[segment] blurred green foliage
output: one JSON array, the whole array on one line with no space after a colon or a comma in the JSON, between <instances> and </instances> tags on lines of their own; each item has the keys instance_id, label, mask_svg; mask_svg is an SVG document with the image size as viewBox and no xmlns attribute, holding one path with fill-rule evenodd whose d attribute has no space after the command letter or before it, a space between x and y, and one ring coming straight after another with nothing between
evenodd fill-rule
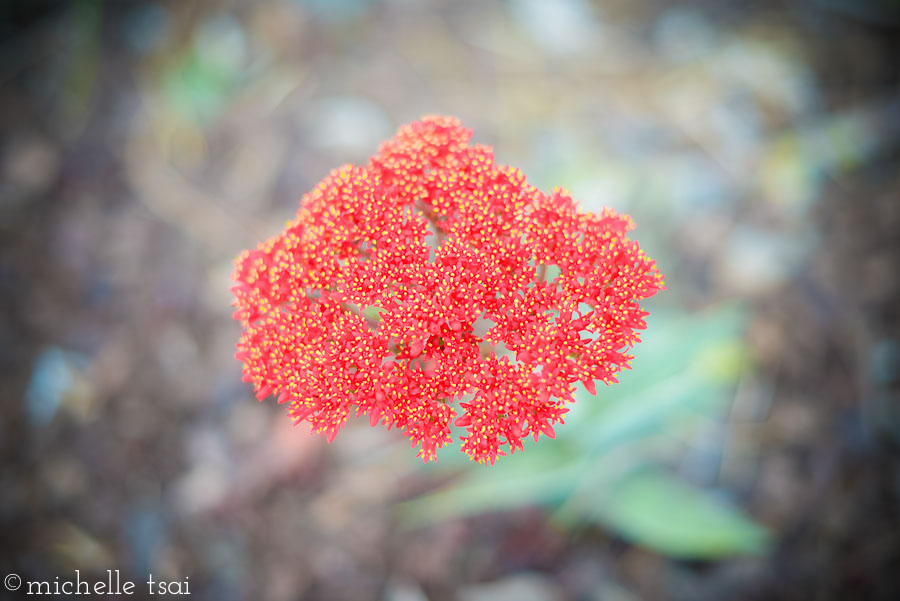
<instances>
[{"instance_id":1,"label":"blurred green foliage","mask_svg":"<svg viewBox=\"0 0 900 601\"><path fill-rule=\"evenodd\" d=\"M730 306L690 315L655 311L635 353L634 369L621 375L620 382L592 396L580 389L565 426L557 428L558 438L525 445L525 452L502 458L491 468L468 463L449 452L427 470L450 470L457 475L449 486L399 506L400 519L411 527L462 516L532 505L546 506L560 526L573 529L596 523L633 542L670 556L701 559L765 551L770 533L712 490L699 487L673 474L666 464L679 456L685 441L702 426L720 418L731 402L736 382L748 365L748 356L742 339L745 317L740 309Z\"/></svg>"},{"instance_id":2,"label":"blurred green foliage","mask_svg":"<svg viewBox=\"0 0 900 601\"><path fill-rule=\"evenodd\" d=\"M247 70L245 63L246 43L244 31L236 20L228 16L219 16L205 21L195 34L193 43L189 46L171 62L163 76L162 87L171 106L187 121L198 119L205 126L214 120L233 98L234 93L243 78L252 75L252 70Z\"/></svg>"}]
</instances>

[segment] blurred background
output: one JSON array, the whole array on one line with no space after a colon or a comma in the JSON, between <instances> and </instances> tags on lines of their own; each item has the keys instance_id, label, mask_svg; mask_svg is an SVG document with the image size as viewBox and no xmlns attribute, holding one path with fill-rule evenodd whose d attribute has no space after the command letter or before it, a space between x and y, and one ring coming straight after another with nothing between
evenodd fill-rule
<instances>
[{"instance_id":1,"label":"blurred background","mask_svg":"<svg viewBox=\"0 0 900 601\"><path fill-rule=\"evenodd\" d=\"M900 556L900 4L894 0L742 2L619 0L291 0L248 2L6 0L0 9L0 370L0 568L30 581L93 577L117 568L127 580L189 581L191 598L212 600L579 601L899 598ZM651 324L622 383L580 398L559 434L485 469L448 447L424 467L400 434L353 420L330 445L291 423L274 401L256 402L232 353L241 327L231 320L230 274L234 256L280 230L302 196L336 165L364 162L397 127L428 113L455 114L496 152L498 163L516 165L542 190L564 185L589 210L609 205L636 218L636 237L667 275L668 290L647 302Z\"/></svg>"}]
</instances>

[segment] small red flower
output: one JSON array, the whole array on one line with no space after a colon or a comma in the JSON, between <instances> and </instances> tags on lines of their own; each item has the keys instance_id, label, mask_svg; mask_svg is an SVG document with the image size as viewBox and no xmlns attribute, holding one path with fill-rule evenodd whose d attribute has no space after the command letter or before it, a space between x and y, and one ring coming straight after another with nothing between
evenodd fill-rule
<instances>
[{"instance_id":1,"label":"small red flower","mask_svg":"<svg viewBox=\"0 0 900 601\"><path fill-rule=\"evenodd\" d=\"M519 169L496 165L490 147L468 145L472 133L452 117L429 117L404 127L364 167L346 166L334 171L301 200L297 216L282 233L238 257L234 274L235 316L245 328L235 356L244 363L244 380L252 383L260 400L276 393L296 422L307 421L331 441L352 412L403 430L425 461L434 459L436 450L451 441L450 423L466 428L461 450L477 461L493 463L498 455L522 449L524 437L554 436L579 381L593 394L596 380L610 384L632 359L627 350L637 342L647 314L638 303L665 286L654 263L626 235L633 221L608 209L597 215L581 212L566 191L558 189L547 195L528 184Z\"/></svg>"}]
</instances>

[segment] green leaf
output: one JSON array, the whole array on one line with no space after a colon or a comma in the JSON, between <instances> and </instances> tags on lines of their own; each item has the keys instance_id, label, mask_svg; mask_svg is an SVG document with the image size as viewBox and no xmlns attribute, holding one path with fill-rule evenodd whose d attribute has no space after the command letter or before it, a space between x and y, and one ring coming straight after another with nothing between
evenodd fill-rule
<instances>
[{"instance_id":1,"label":"green leaf","mask_svg":"<svg viewBox=\"0 0 900 601\"><path fill-rule=\"evenodd\" d=\"M638 393L619 398L610 402L590 418L573 425L572 439L590 453L601 454L633 440L660 433L675 422L699 412L709 413L722 406L729 400L720 390L695 372L688 371L660 382L656 385ZM590 402L594 399L582 399L581 402Z\"/></svg>"},{"instance_id":2,"label":"green leaf","mask_svg":"<svg viewBox=\"0 0 900 601\"><path fill-rule=\"evenodd\" d=\"M733 344L740 339L746 319L743 310L733 305L716 307L693 315L677 314L659 310L647 317L648 329L642 332L642 341L632 350L635 357L631 369L620 374L620 382L611 386L606 394L600 395L619 398L678 375L687 369L703 369L707 364L705 360L710 356L710 351L724 344Z\"/></svg>"},{"instance_id":3,"label":"green leaf","mask_svg":"<svg viewBox=\"0 0 900 601\"><path fill-rule=\"evenodd\" d=\"M706 559L739 554L759 554L765 551L770 541L770 533L735 507L661 470L647 467L630 472L611 486L598 504L592 518L601 522L633 542L670 556L694 559Z\"/></svg>"},{"instance_id":4,"label":"green leaf","mask_svg":"<svg viewBox=\"0 0 900 601\"><path fill-rule=\"evenodd\" d=\"M768 532L731 505L668 474L648 467L659 459L679 455L679 437L694 428L698 420L708 420L721 411L733 397L729 391L747 363L742 336L744 313L732 305L689 316L660 312L653 316L645 341L637 347L634 371L622 374L622 381L594 397L581 390L555 440L525 441L525 452L502 458L493 466L472 465L459 453L446 453L437 464L424 468L434 474L457 474L446 488L397 506L399 522L409 527L452 518L531 505L542 505L552 512L556 523L565 529L596 521L638 544L678 557L707 558L763 551L769 539Z\"/></svg>"},{"instance_id":5,"label":"green leaf","mask_svg":"<svg viewBox=\"0 0 900 601\"><path fill-rule=\"evenodd\" d=\"M501 458L494 466L474 466L475 472L467 471L463 479L452 483L444 489L397 505L398 518L404 525L413 527L459 517L531 505L559 504L570 494L585 466L572 462L560 466L550 451L526 457L523 453Z\"/></svg>"},{"instance_id":6,"label":"green leaf","mask_svg":"<svg viewBox=\"0 0 900 601\"><path fill-rule=\"evenodd\" d=\"M560 429L560 436L576 443L578 447L596 455L603 454L619 446L644 437L653 436L697 415L711 415L721 410L731 399L726 390L743 369L745 361L744 345L738 336L743 324L742 314L731 306L695 316L676 318L656 317L661 323L651 324L647 338L636 350L635 370L622 374L621 382L603 390L595 398L585 391L577 393L578 402L574 408L572 423Z\"/></svg>"},{"instance_id":7,"label":"green leaf","mask_svg":"<svg viewBox=\"0 0 900 601\"><path fill-rule=\"evenodd\" d=\"M368 320L373 321L381 321L381 314L384 310L383 308L377 305L371 305L364 308L362 312L363 316Z\"/></svg>"}]
</instances>

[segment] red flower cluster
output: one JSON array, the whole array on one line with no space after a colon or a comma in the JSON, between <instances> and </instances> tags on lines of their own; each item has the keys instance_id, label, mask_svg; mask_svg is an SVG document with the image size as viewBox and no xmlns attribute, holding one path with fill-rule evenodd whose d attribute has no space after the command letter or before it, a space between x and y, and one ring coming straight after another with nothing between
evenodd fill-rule
<instances>
[{"instance_id":1,"label":"red flower cluster","mask_svg":"<svg viewBox=\"0 0 900 601\"><path fill-rule=\"evenodd\" d=\"M253 383L259 400L276 393L297 422L305 420L331 441L351 413L367 414L373 426L380 421L403 430L426 462L451 438L451 422L466 429L461 449L476 461L493 463L498 455L521 450L524 436L555 435L553 425L562 422L578 380L593 394L596 380L610 384L631 359L626 351L640 339L636 330L647 327L639 301L656 293L664 282L654 263L624 234L634 226L629 218L605 209L600 215L579 212L572 198L559 188L548 195L528 184L519 169L495 165L491 148L468 144L472 133L453 117L429 117L400 129L364 167L346 166L334 171L301 201L299 211L285 231L236 259L235 316L245 327L236 356L244 362L244 380Z\"/></svg>"}]
</instances>

